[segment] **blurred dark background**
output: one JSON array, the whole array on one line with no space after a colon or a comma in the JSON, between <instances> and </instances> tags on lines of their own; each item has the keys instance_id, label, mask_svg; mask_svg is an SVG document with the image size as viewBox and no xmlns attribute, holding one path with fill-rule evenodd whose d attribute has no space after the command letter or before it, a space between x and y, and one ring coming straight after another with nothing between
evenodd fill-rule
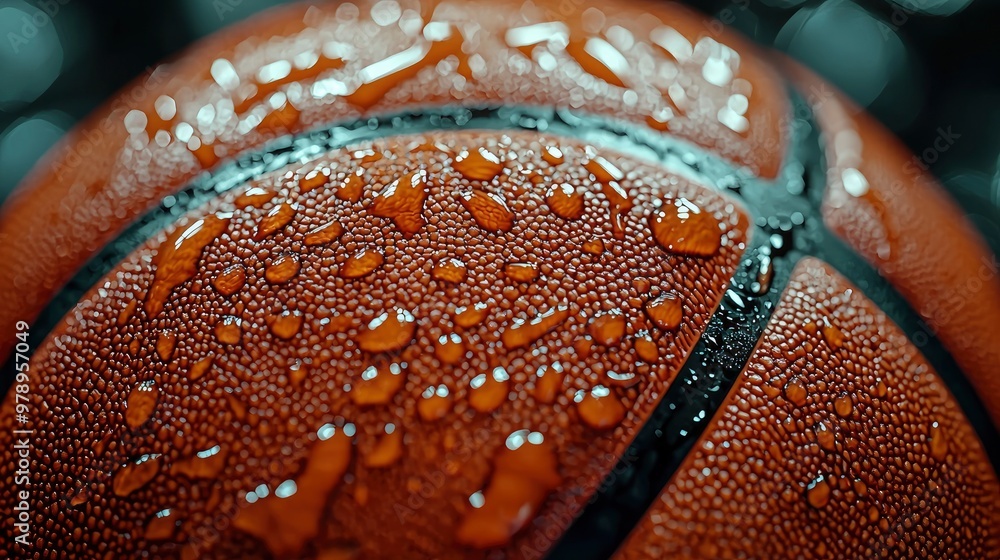
<instances>
[{"instance_id":1,"label":"blurred dark background","mask_svg":"<svg viewBox=\"0 0 1000 560\"><path fill-rule=\"evenodd\" d=\"M928 151L924 158L991 242L995 252L1000 253L1000 178L996 164L1000 153L1000 2L985 0L694 0L686 2L762 43L789 53L831 80L895 132L916 154L924 153L945 130L959 139L945 151ZM277 0L180 0L160 2L61 0L0 0L0 200L4 199L30 167L67 129L134 77L203 36L281 2Z\"/></svg>"}]
</instances>

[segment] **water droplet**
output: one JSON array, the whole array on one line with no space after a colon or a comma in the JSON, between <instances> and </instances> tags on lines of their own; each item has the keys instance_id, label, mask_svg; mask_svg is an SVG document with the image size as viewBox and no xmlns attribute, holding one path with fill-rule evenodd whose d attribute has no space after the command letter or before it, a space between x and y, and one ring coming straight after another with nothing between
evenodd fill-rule
<instances>
[{"instance_id":1,"label":"water droplet","mask_svg":"<svg viewBox=\"0 0 1000 560\"><path fill-rule=\"evenodd\" d=\"M505 265L504 272L507 277L516 282L530 282L536 280L538 277L538 271L536 266L531 263L510 263Z\"/></svg>"},{"instance_id":2,"label":"water droplet","mask_svg":"<svg viewBox=\"0 0 1000 560\"><path fill-rule=\"evenodd\" d=\"M884 380L879 379L876 385L876 396L880 398L884 398L888 393L888 388Z\"/></svg>"},{"instance_id":3,"label":"water droplet","mask_svg":"<svg viewBox=\"0 0 1000 560\"><path fill-rule=\"evenodd\" d=\"M560 325L571 315L568 305L562 304L537 315L530 320L522 319L516 319L503 330L501 337L503 344L509 349L521 348L532 343Z\"/></svg>"},{"instance_id":4,"label":"water droplet","mask_svg":"<svg viewBox=\"0 0 1000 560\"><path fill-rule=\"evenodd\" d=\"M485 302L480 302L473 305L465 307L460 307L456 309L455 318L455 324L463 328L470 328L479 324L489 315L489 307Z\"/></svg>"},{"instance_id":5,"label":"water droplet","mask_svg":"<svg viewBox=\"0 0 1000 560\"><path fill-rule=\"evenodd\" d=\"M657 346L652 337L648 334L642 334L636 337L633 342L633 346L638 356L643 360L649 363L656 362L659 358L659 354Z\"/></svg>"},{"instance_id":6,"label":"water droplet","mask_svg":"<svg viewBox=\"0 0 1000 560\"><path fill-rule=\"evenodd\" d=\"M376 216L391 219L399 230L408 235L415 233L421 229L426 223L422 215L425 200L427 196L426 171L418 170L398 179L387 186L375 196L370 207L371 213Z\"/></svg>"},{"instance_id":7,"label":"water droplet","mask_svg":"<svg viewBox=\"0 0 1000 560\"><path fill-rule=\"evenodd\" d=\"M357 150L351 155L362 164L367 164L376 162L381 160L384 156L383 152L370 149L363 150Z\"/></svg>"},{"instance_id":8,"label":"water droplet","mask_svg":"<svg viewBox=\"0 0 1000 560\"><path fill-rule=\"evenodd\" d=\"M616 239L624 239L625 234L624 217L634 206L634 202L629 197L622 187L615 181L611 181L606 183L602 183L602 192L609 201L610 219L612 227L612 233Z\"/></svg>"},{"instance_id":9,"label":"water droplet","mask_svg":"<svg viewBox=\"0 0 1000 560\"><path fill-rule=\"evenodd\" d=\"M120 468L113 477L112 490L118 497L125 497L149 483L159 472L161 465L161 455L143 455L139 459Z\"/></svg>"},{"instance_id":10,"label":"water droplet","mask_svg":"<svg viewBox=\"0 0 1000 560\"><path fill-rule=\"evenodd\" d=\"M303 364L301 360L296 360L289 366L287 375L290 383L294 386L299 386L305 378L307 374L307 369Z\"/></svg>"},{"instance_id":11,"label":"water droplet","mask_svg":"<svg viewBox=\"0 0 1000 560\"><path fill-rule=\"evenodd\" d=\"M315 169L309 172L299 180L299 186L302 193L307 193L320 187L326 186L330 180L331 170L328 168L321 168L319 169Z\"/></svg>"},{"instance_id":12,"label":"water droplet","mask_svg":"<svg viewBox=\"0 0 1000 560\"><path fill-rule=\"evenodd\" d=\"M542 159L552 166L562 164L565 160L564 154L558 147L552 146L548 146L542 150Z\"/></svg>"},{"instance_id":13,"label":"water droplet","mask_svg":"<svg viewBox=\"0 0 1000 560\"><path fill-rule=\"evenodd\" d=\"M69 502L71 507L76 508L88 502L92 496L91 492L88 488L84 487L79 489L73 496Z\"/></svg>"},{"instance_id":14,"label":"water droplet","mask_svg":"<svg viewBox=\"0 0 1000 560\"><path fill-rule=\"evenodd\" d=\"M606 346L617 345L625 334L626 326L626 320L621 311L616 310L614 311L597 313L588 325L588 332L596 343Z\"/></svg>"},{"instance_id":15,"label":"water droplet","mask_svg":"<svg viewBox=\"0 0 1000 560\"><path fill-rule=\"evenodd\" d=\"M300 267L299 259L296 255L285 253L278 256L265 270L265 279L272 284L281 284L287 282L298 274Z\"/></svg>"},{"instance_id":16,"label":"water droplet","mask_svg":"<svg viewBox=\"0 0 1000 560\"><path fill-rule=\"evenodd\" d=\"M554 402L558 395L563 385L564 378L561 366L557 363L552 366L540 366L536 372L536 376L535 385L533 393L534 398L540 402L550 404Z\"/></svg>"},{"instance_id":17,"label":"water droplet","mask_svg":"<svg viewBox=\"0 0 1000 560\"><path fill-rule=\"evenodd\" d=\"M413 339L416 328L415 317L408 311L399 308L395 308L378 316L369 323L366 330L359 334L357 341L362 350L369 352L386 352L399 349L407 344Z\"/></svg>"},{"instance_id":18,"label":"water droplet","mask_svg":"<svg viewBox=\"0 0 1000 560\"><path fill-rule=\"evenodd\" d=\"M460 260L453 258L446 258L439 260L432 271L432 276L434 279L453 283L459 283L465 280L467 276L467 269L465 264Z\"/></svg>"},{"instance_id":19,"label":"water droplet","mask_svg":"<svg viewBox=\"0 0 1000 560\"><path fill-rule=\"evenodd\" d=\"M836 413L840 416L846 418L850 416L853 410L853 403L850 394L843 392L835 400L834 405Z\"/></svg>"},{"instance_id":20,"label":"water droplet","mask_svg":"<svg viewBox=\"0 0 1000 560\"><path fill-rule=\"evenodd\" d=\"M334 560L348 560L360 558L360 548L351 548L345 551L338 550L324 547L318 558ZM363 507L368 504L370 493L367 485L362 484L358 484L354 490L353 496L357 504Z\"/></svg>"},{"instance_id":21,"label":"water droplet","mask_svg":"<svg viewBox=\"0 0 1000 560\"><path fill-rule=\"evenodd\" d=\"M621 181L625 175L619 168L601 156L596 156L591 153L589 158L584 164L585 169L591 173L596 180L604 184L610 184L614 182Z\"/></svg>"},{"instance_id":22,"label":"water droplet","mask_svg":"<svg viewBox=\"0 0 1000 560\"><path fill-rule=\"evenodd\" d=\"M632 371L621 372L617 371L607 371L605 375L612 385L622 387L630 387L635 385L639 380L638 375Z\"/></svg>"},{"instance_id":23,"label":"water droplet","mask_svg":"<svg viewBox=\"0 0 1000 560\"><path fill-rule=\"evenodd\" d=\"M266 131L267 130L292 131L295 127L300 117L301 111L288 101L287 95L283 92L278 92L268 97L263 107L268 111L261 120L258 126L258 130Z\"/></svg>"},{"instance_id":24,"label":"water droplet","mask_svg":"<svg viewBox=\"0 0 1000 560\"><path fill-rule=\"evenodd\" d=\"M457 334L453 333L449 335L441 335L438 339L435 346L435 354L442 363L452 365L459 363L465 357L466 351L462 337Z\"/></svg>"},{"instance_id":25,"label":"water droplet","mask_svg":"<svg viewBox=\"0 0 1000 560\"><path fill-rule=\"evenodd\" d=\"M258 224L255 228L253 239L259 241L282 229L290 223L297 213L295 207L288 203L284 202L272 208Z\"/></svg>"},{"instance_id":26,"label":"water droplet","mask_svg":"<svg viewBox=\"0 0 1000 560\"><path fill-rule=\"evenodd\" d=\"M784 386L783 391L786 398L792 403L797 406L801 406L805 404L808 397L808 390L803 380L798 376L794 376Z\"/></svg>"},{"instance_id":27,"label":"water droplet","mask_svg":"<svg viewBox=\"0 0 1000 560\"><path fill-rule=\"evenodd\" d=\"M304 83L326 71L342 67L344 62L339 58L322 55L303 59L301 54L292 60L282 59L261 66L251 79L253 86L233 108L238 113L244 113L261 101L273 99L276 93L286 99L282 90L285 85L295 83ZM219 59L213 65L213 75L218 83L228 90L236 90L239 86L239 79L233 66L224 59ZM273 106L275 102L269 101L268 105Z\"/></svg>"},{"instance_id":28,"label":"water droplet","mask_svg":"<svg viewBox=\"0 0 1000 560\"><path fill-rule=\"evenodd\" d=\"M459 58L460 62L467 56L462 52L463 35L452 26L445 36L441 36L439 40L419 43L371 64L358 71L361 84L355 91L344 96L348 102L367 111L380 102L386 94L399 84L415 76L425 68L433 66L449 56L453 55Z\"/></svg>"},{"instance_id":29,"label":"water droplet","mask_svg":"<svg viewBox=\"0 0 1000 560\"><path fill-rule=\"evenodd\" d=\"M226 464L227 454L223 452L220 445L216 445L195 453L174 463L171 468L172 474L180 474L192 479L213 479L219 476Z\"/></svg>"},{"instance_id":30,"label":"water droplet","mask_svg":"<svg viewBox=\"0 0 1000 560\"><path fill-rule=\"evenodd\" d=\"M818 509L826 506L830 499L831 489L824 476L821 475L811 481L807 487L806 494L808 503L813 507Z\"/></svg>"},{"instance_id":31,"label":"water droplet","mask_svg":"<svg viewBox=\"0 0 1000 560\"><path fill-rule=\"evenodd\" d=\"M760 258L759 265L756 277L756 281L752 287L755 294L759 295L763 295L769 290L773 280L774 274L774 270L771 258L765 255Z\"/></svg>"},{"instance_id":32,"label":"water droplet","mask_svg":"<svg viewBox=\"0 0 1000 560\"><path fill-rule=\"evenodd\" d=\"M230 315L225 315L216 323L215 330L216 338L220 343L230 345L239 343L242 337L242 322L240 318Z\"/></svg>"},{"instance_id":33,"label":"water droplet","mask_svg":"<svg viewBox=\"0 0 1000 560\"><path fill-rule=\"evenodd\" d=\"M213 364L213 356L209 355L195 363L189 370L189 378L192 380L197 380L204 376L210 369Z\"/></svg>"},{"instance_id":34,"label":"water droplet","mask_svg":"<svg viewBox=\"0 0 1000 560\"><path fill-rule=\"evenodd\" d=\"M151 541L160 541L172 539L180 523L180 519L176 513L169 509L164 509L154 514L149 520L142 535L144 539Z\"/></svg>"},{"instance_id":35,"label":"water droplet","mask_svg":"<svg viewBox=\"0 0 1000 560\"><path fill-rule=\"evenodd\" d=\"M344 232L344 228L338 221L334 220L318 226L306 233L304 240L305 246L310 246L325 245L339 238Z\"/></svg>"},{"instance_id":36,"label":"water droplet","mask_svg":"<svg viewBox=\"0 0 1000 560\"><path fill-rule=\"evenodd\" d=\"M118 439L116 438L114 433L106 433L96 444L94 447L94 457L102 457L110 444L112 443L112 441L118 442Z\"/></svg>"},{"instance_id":37,"label":"water droplet","mask_svg":"<svg viewBox=\"0 0 1000 560\"><path fill-rule=\"evenodd\" d=\"M245 268L240 264L236 264L228 267L213 280L213 285L218 292L224 296L229 296L237 292L245 285L246 277Z\"/></svg>"},{"instance_id":38,"label":"water droplet","mask_svg":"<svg viewBox=\"0 0 1000 560\"><path fill-rule=\"evenodd\" d=\"M418 413L423 420L429 422L438 420L442 418L451 410L452 404L452 397L447 386L442 384L436 387L431 386L424 390L417 404Z\"/></svg>"},{"instance_id":39,"label":"water droplet","mask_svg":"<svg viewBox=\"0 0 1000 560\"><path fill-rule=\"evenodd\" d=\"M123 308L118 317L116 323L119 327L124 326L133 316L138 306L138 300L132 299Z\"/></svg>"},{"instance_id":40,"label":"water droplet","mask_svg":"<svg viewBox=\"0 0 1000 560\"><path fill-rule=\"evenodd\" d=\"M340 270L340 277L351 279L364 277L374 271L383 264L384 257L381 251L377 249L366 248L359 251L347 259Z\"/></svg>"},{"instance_id":41,"label":"water droplet","mask_svg":"<svg viewBox=\"0 0 1000 560\"><path fill-rule=\"evenodd\" d=\"M364 465L370 468L386 468L397 462L403 456L403 433L401 429L392 424L388 424L386 429L386 433L381 436L374 447L364 458Z\"/></svg>"},{"instance_id":42,"label":"water droplet","mask_svg":"<svg viewBox=\"0 0 1000 560\"><path fill-rule=\"evenodd\" d=\"M487 374L480 374L473 378L470 384L469 401L471 407L482 413L490 413L507 401L509 393L509 375L503 367L497 367Z\"/></svg>"},{"instance_id":43,"label":"water droplet","mask_svg":"<svg viewBox=\"0 0 1000 560\"><path fill-rule=\"evenodd\" d=\"M496 547L507 544L511 538L531 522L551 492L560 486L562 480L558 472L558 462L555 446L540 433L527 430L518 430L509 436L494 458L491 478L463 519L456 531L456 541L462 544L480 549Z\"/></svg>"},{"instance_id":44,"label":"water droplet","mask_svg":"<svg viewBox=\"0 0 1000 560\"><path fill-rule=\"evenodd\" d=\"M215 151L215 147L210 143L204 142L196 136L191 138L187 144L188 149L195 156L202 168L208 169L215 165L219 160L219 156Z\"/></svg>"},{"instance_id":45,"label":"water droplet","mask_svg":"<svg viewBox=\"0 0 1000 560\"><path fill-rule=\"evenodd\" d=\"M161 360L165 362L170 360L176 345L176 335L173 330L165 329L159 333L156 344L156 351Z\"/></svg>"},{"instance_id":46,"label":"water droplet","mask_svg":"<svg viewBox=\"0 0 1000 560\"><path fill-rule=\"evenodd\" d=\"M838 349L842 347L844 343L844 335L841 330L830 322L829 318L824 316L823 318L822 335L824 339L831 348Z\"/></svg>"},{"instance_id":47,"label":"water droplet","mask_svg":"<svg viewBox=\"0 0 1000 560\"><path fill-rule=\"evenodd\" d=\"M276 192L260 187L251 187L235 199L234 203L237 208L253 207L258 208L262 206L274 198Z\"/></svg>"},{"instance_id":48,"label":"water droplet","mask_svg":"<svg viewBox=\"0 0 1000 560\"><path fill-rule=\"evenodd\" d=\"M482 181L489 181L494 179L503 169L503 165L498 156L485 148L481 147L472 151L464 150L455 158L453 165L456 170L468 179Z\"/></svg>"},{"instance_id":49,"label":"water droplet","mask_svg":"<svg viewBox=\"0 0 1000 560\"><path fill-rule=\"evenodd\" d=\"M673 110L668 107L663 107L653 114L647 115L645 121L648 126L652 129L663 132L670 130L670 121L673 117Z\"/></svg>"},{"instance_id":50,"label":"water droplet","mask_svg":"<svg viewBox=\"0 0 1000 560\"><path fill-rule=\"evenodd\" d=\"M194 276L198 262L205 248L225 231L229 223L228 218L213 215L200 219L184 229L176 229L159 248L153 260L156 270L145 304L147 314L152 317L160 312L174 289Z\"/></svg>"},{"instance_id":51,"label":"water droplet","mask_svg":"<svg viewBox=\"0 0 1000 560\"><path fill-rule=\"evenodd\" d=\"M625 407L610 389L601 385L596 385L589 391L579 391L574 399L577 404L577 409L582 421L591 428L599 430L606 430L614 427L621 423L627 411Z\"/></svg>"},{"instance_id":52,"label":"water droplet","mask_svg":"<svg viewBox=\"0 0 1000 560\"><path fill-rule=\"evenodd\" d=\"M354 203L359 201L363 193L365 184L364 177L364 169L359 168L354 172L349 174L337 188L335 195L338 199Z\"/></svg>"},{"instance_id":53,"label":"water droplet","mask_svg":"<svg viewBox=\"0 0 1000 560\"><path fill-rule=\"evenodd\" d=\"M822 448L829 451L835 450L835 435L832 429L827 422L823 421L816 424L814 428L817 439L817 441Z\"/></svg>"},{"instance_id":54,"label":"water droplet","mask_svg":"<svg viewBox=\"0 0 1000 560\"><path fill-rule=\"evenodd\" d=\"M504 35L505 42L509 47L518 49L528 60L533 60L533 52L535 47L554 41L561 43L567 42L569 38L569 28L562 22L548 22L508 28Z\"/></svg>"},{"instance_id":55,"label":"water droplet","mask_svg":"<svg viewBox=\"0 0 1000 560\"><path fill-rule=\"evenodd\" d=\"M346 332L354 326L354 320L350 315L344 314L335 314L323 318L319 321L320 333L325 336Z\"/></svg>"},{"instance_id":56,"label":"water droplet","mask_svg":"<svg viewBox=\"0 0 1000 560\"><path fill-rule=\"evenodd\" d=\"M930 452L932 457L937 460L944 460L947 454L949 445L947 436L939 423L935 421L932 424L929 432L930 444Z\"/></svg>"},{"instance_id":57,"label":"water droplet","mask_svg":"<svg viewBox=\"0 0 1000 560\"><path fill-rule=\"evenodd\" d=\"M662 293L662 294L644 304L644 311L651 321L661 330L670 331L676 330L680 325L683 315L683 306L677 295L673 293Z\"/></svg>"},{"instance_id":58,"label":"water droplet","mask_svg":"<svg viewBox=\"0 0 1000 560\"><path fill-rule=\"evenodd\" d=\"M159 389L151 379L140 383L134 387L127 398L125 416L126 423L134 430L148 421L152 415L158 403L159 395Z\"/></svg>"},{"instance_id":59,"label":"water droplet","mask_svg":"<svg viewBox=\"0 0 1000 560\"><path fill-rule=\"evenodd\" d=\"M550 187L546 195L546 203L553 212L560 217L569 220L575 220L580 218L584 215L585 207L585 197L583 193L577 191L571 184L563 183L564 184L554 185Z\"/></svg>"},{"instance_id":60,"label":"water droplet","mask_svg":"<svg viewBox=\"0 0 1000 560\"><path fill-rule=\"evenodd\" d=\"M272 555L279 558L298 557L304 547L315 541L320 532L322 520L330 495L342 480L351 462L353 450L352 438L346 434L347 429L327 425L320 429L320 436L313 446L301 474L289 485L279 485L275 492L260 496L253 491L247 493L247 501L252 502L238 507L233 523L236 528L261 540Z\"/></svg>"},{"instance_id":61,"label":"water droplet","mask_svg":"<svg viewBox=\"0 0 1000 560\"><path fill-rule=\"evenodd\" d=\"M406 378L406 363L393 363L386 365L370 366L365 369L352 385L350 394L354 403L363 406L383 405L389 403L405 384Z\"/></svg>"},{"instance_id":62,"label":"water droplet","mask_svg":"<svg viewBox=\"0 0 1000 560\"><path fill-rule=\"evenodd\" d=\"M565 50L581 67L586 72L612 85L622 88L627 87L622 78L628 71L628 62L621 53L615 47L605 40L599 37L590 37L586 39L570 41Z\"/></svg>"},{"instance_id":63,"label":"water droplet","mask_svg":"<svg viewBox=\"0 0 1000 560\"><path fill-rule=\"evenodd\" d=\"M473 190L459 194L459 201L470 213L479 226L487 230L496 232L512 230L514 216L513 214L500 194L489 193L479 190Z\"/></svg>"},{"instance_id":64,"label":"water droplet","mask_svg":"<svg viewBox=\"0 0 1000 560\"><path fill-rule=\"evenodd\" d=\"M270 324L270 329L273 334L279 338L284 339L290 339L296 335L300 330L303 323L303 317L300 311L294 310L284 310L279 314L272 317Z\"/></svg>"},{"instance_id":65,"label":"water droplet","mask_svg":"<svg viewBox=\"0 0 1000 560\"><path fill-rule=\"evenodd\" d=\"M583 250L587 253L593 255L599 255L603 254L605 250L605 246L604 242L600 239L591 239L593 240L586 241L583 245Z\"/></svg>"},{"instance_id":66,"label":"water droplet","mask_svg":"<svg viewBox=\"0 0 1000 560\"><path fill-rule=\"evenodd\" d=\"M666 201L650 219L650 224L654 237L659 245L667 251L678 254L697 257L706 257L714 255L721 246L721 231L717 220L694 203L684 198L680 198L672 201Z\"/></svg>"}]
</instances>

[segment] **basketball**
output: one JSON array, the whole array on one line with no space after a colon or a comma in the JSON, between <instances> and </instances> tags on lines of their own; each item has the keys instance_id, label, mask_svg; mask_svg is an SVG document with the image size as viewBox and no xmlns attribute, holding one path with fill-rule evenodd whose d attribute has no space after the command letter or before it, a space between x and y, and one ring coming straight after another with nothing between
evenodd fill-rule
<instances>
[{"instance_id":1,"label":"basketball","mask_svg":"<svg viewBox=\"0 0 1000 560\"><path fill-rule=\"evenodd\" d=\"M0 212L0 358L6 362L0 424L0 502L4 515L0 556L22 558L308 558L313 559L1000 558L1000 448L995 424L1000 418L1000 294L996 258L936 180L892 134L807 69L680 5L634 0L612 6L587 0L360 0L284 6L226 28L134 80L68 134L30 173Z\"/></svg>"}]
</instances>

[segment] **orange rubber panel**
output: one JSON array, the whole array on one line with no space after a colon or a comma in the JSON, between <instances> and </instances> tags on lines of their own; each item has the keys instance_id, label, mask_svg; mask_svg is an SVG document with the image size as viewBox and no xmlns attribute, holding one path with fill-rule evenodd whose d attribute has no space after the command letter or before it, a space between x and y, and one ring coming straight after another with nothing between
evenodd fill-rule
<instances>
[{"instance_id":1,"label":"orange rubber panel","mask_svg":"<svg viewBox=\"0 0 1000 560\"><path fill-rule=\"evenodd\" d=\"M730 394L700 440L645 517L617 554L618 559L694 558L1000 558L1000 486L978 439L943 383L904 334L868 299L825 263L809 257L798 264L761 341Z\"/></svg>"},{"instance_id":2,"label":"orange rubber panel","mask_svg":"<svg viewBox=\"0 0 1000 560\"><path fill-rule=\"evenodd\" d=\"M0 293L18 295L0 300L0 359L7 356L17 320L31 321L75 271L133 220L207 168L276 137L345 119L438 105L522 104L572 108L641 123L704 147L763 176L775 176L784 152L788 104L782 82L746 42L716 23L676 5L635 3L604 12L605 3L486 1L423 2L401 0L398 11L373 10L374 2L305 4L275 10L225 30L195 46L179 60L159 66L127 88L78 127L40 165L0 213L0 261L19 265L0 268Z\"/></svg>"},{"instance_id":3,"label":"orange rubber panel","mask_svg":"<svg viewBox=\"0 0 1000 560\"><path fill-rule=\"evenodd\" d=\"M827 226L863 256L891 282L922 317L930 335L939 337L973 384L995 423L1000 424L1000 375L996 374L1000 357L1000 331L995 326L1000 313L1000 282L996 259L961 210L927 170L924 164L878 123L848 102L840 93L799 67L789 66L816 112L825 142L828 166L827 187L822 212ZM932 149L946 149L956 140L948 127L941 128Z\"/></svg>"},{"instance_id":4,"label":"orange rubber panel","mask_svg":"<svg viewBox=\"0 0 1000 560\"><path fill-rule=\"evenodd\" d=\"M530 133L457 132L391 138L331 152L315 161L271 173L188 214L129 256L83 299L32 357L35 445L32 450L36 549L84 555L94 550L219 558L273 556L396 558L408 552L436 558L480 558L503 551L511 558L541 555L559 536L603 479L664 393L716 307L746 245L747 214L723 195L628 157ZM0 414L0 481L13 477L13 397ZM0 506L11 511L15 500L10 486L0 491Z\"/></svg>"}]
</instances>

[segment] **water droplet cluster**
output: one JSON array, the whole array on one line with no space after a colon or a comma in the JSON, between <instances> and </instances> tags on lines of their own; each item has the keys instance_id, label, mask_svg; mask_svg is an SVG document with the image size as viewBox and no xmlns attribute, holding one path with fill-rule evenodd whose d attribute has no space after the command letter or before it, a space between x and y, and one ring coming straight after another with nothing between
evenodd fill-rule
<instances>
[{"instance_id":1,"label":"water droplet cluster","mask_svg":"<svg viewBox=\"0 0 1000 560\"><path fill-rule=\"evenodd\" d=\"M707 431L621 550L617 558L703 557L848 558L979 558L996 552L1000 486L982 447L951 395L900 329L831 267L813 258L800 261L755 353Z\"/></svg>"},{"instance_id":2,"label":"water droplet cluster","mask_svg":"<svg viewBox=\"0 0 1000 560\"><path fill-rule=\"evenodd\" d=\"M82 264L152 206L177 194L176 189L200 174L286 134L296 134L332 123L442 105L563 107L630 121L690 141L764 176L774 176L785 152L787 97L779 77L757 58L745 41L721 28L705 36L706 19L676 6L621 6L611 10L592 2L578 6L554 23L550 10L532 3L464 3L405 0L373 6L374 2L291 7L249 23L159 68L86 124L53 156L52 166L29 182L36 195L18 198L0 226L0 233L22 241L0 247L4 260L21 263L16 270L0 271L0 287L25 294L2 305L7 317L33 317ZM334 184L343 200L357 200L364 185L362 176L316 171L303 175L303 192ZM472 174L489 174L501 164L471 145L468 156L456 162ZM268 191L247 193L246 204L264 204ZM554 146L544 154L551 163L563 157ZM54 214L52 199L73 210Z\"/></svg>"},{"instance_id":3,"label":"water droplet cluster","mask_svg":"<svg viewBox=\"0 0 1000 560\"><path fill-rule=\"evenodd\" d=\"M62 522L80 529L77 547L98 539L153 551L190 550L197 529L224 515L233 527L209 548L226 553L296 555L316 546L344 546L374 554L411 546L437 556L526 543L535 514L551 519L581 506L608 470L617 456L665 390L715 307L744 247L747 218L723 196L655 167L571 141L520 133L465 133L390 138L324 155L316 160L278 170L211 202L125 260L78 308L59 340L42 349L43 390L53 404L71 398L74 409L53 405L45 417L48 454L78 450L65 467L45 473L54 500L80 503L59 508ZM662 208L682 199L712 220L707 233L692 232L688 223L675 223L671 235L712 239L712 250L676 251L650 228ZM572 190L572 213L550 206L552 184ZM358 193L343 197L344 181L356 181Z\"/></svg>"}]
</instances>

